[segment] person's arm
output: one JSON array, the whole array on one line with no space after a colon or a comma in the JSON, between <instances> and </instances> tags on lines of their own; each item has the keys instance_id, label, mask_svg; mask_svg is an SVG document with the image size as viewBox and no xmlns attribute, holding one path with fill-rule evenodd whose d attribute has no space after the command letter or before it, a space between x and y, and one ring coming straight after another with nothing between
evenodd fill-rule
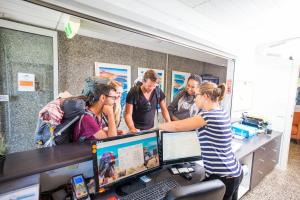
<instances>
[{"instance_id":1,"label":"person's arm","mask_svg":"<svg viewBox=\"0 0 300 200\"><path fill-rule=\"evenodd\" d=\"M167 123L159 124L158 128L161 130L170 131L170 132L185 131L189 131L194 130L201 127L205 126L206 124L205 120L200 116L198 115L196 116L182 120L169 122Z\"/></svg>"},{"instance_id":2,"label":"person's arm","mask_svg":"<svg viewBox=\"0 0 300 200\"><path fill-rule=\"evenodd\" d=\"M162 114L165 120L165 122L170 122L171 121L170 117L166 104L165 100L161 100L163 101L160 101L160 109L161 107Z\"/></svg>"},{"instance_id":3,"label":"person's arm","mask_svg":"<svg viewBox=\"0 0 300 200\"><path fill-rule=\"evenodd\" d=\"M169 103L168 110L169 114L172 121L176 121L179 120L174 114L174 113L177 109L178 105L178 101L179 101L181 95L180 94L179 92L170 104Z\"/></svg>"},{"instance_id":4,"label":"person's arm","mask_svg":"<svg viewBox=\"0 0 300 200\"><path fill-rule=\"evenodd\" d=\"M79 136L79 141L89 139L102 139L107 138L107 133L103 130L102 129L101 125L98 123L97 122L94 117L88 114L85 114L81 120L79 120Z\"/></svg>"},{"instance_id":5,"label":"person's arm","mask_svg":"<svg viewBox=\"0 0 300 200\"><path fill-rule=\"evenodd\" d=\"M108 130L107 135L108 137L112 137L117 136L117 130L115 122L114 114L113 110L113 106L111 106L105 105L103 108L103 112L108 118Z\"/></svg>"},{"instance_id":6,"label":"person's arm","mask_svg":"<svg viewBox=\"0 0 300 200\"><path fill-rule=\"evenodd\" d=\"M93 135L95 139L104 139L108 137L106 132L105 131L101 129L102 130L100 130Z\"/></svg>"},{"instance_id":7,"label":"person's arm","mask_svg":"<svg viewBox=\"0 0 300 200\"><path fill-rule=\"evenodd\" d=\"M133 108L133 104L126 103L125 110L125 114L124 116L126 124L130 132L133 133L137 132L139 131L135 128L132 117Z\"/></svg>"}]
</instances>

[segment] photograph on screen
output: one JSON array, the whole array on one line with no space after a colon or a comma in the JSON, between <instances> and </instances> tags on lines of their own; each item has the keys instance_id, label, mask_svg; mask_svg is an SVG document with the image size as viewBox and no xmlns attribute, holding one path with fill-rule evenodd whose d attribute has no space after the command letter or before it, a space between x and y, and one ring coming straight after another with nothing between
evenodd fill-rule
<instances>
[{"instance_id":1,"label":"photograph on screen","mask_svg":"<svg viewBox=\"0 0 300 200\"><path fill-rule=\"evenodd\" d=\"M114 182L119 180L148 170L159 166L159 157L158 152L157 137L156 133L150 133L152 134L147 134L125 138L112 141L105 142L101 142L97 143L97 158L99 181L99 185L100 187Z\"/></svg>"}]
</instances>

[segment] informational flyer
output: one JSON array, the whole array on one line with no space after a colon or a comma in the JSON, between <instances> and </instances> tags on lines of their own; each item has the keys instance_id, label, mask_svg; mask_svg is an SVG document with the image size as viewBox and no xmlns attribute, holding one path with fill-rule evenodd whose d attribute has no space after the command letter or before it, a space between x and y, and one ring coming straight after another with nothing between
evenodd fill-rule
<instances>
[{"instance_id":1,"label":"informational flyer","mask_svg":"<svg viewBox=\"0 0 300 200\"><path fill-rule=\"evenodd\" d=\"M18 91L35 91L35 76L34 74L24 73L18 73Z\"/></svg>"}]
</instances>

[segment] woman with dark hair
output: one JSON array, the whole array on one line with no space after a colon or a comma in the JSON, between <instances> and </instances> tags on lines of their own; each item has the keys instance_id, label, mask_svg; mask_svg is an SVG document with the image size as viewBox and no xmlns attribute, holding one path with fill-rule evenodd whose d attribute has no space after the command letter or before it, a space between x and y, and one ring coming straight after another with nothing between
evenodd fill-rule
<instances>
[{"instance_id":1,"label":"woman with dark hair","mask_svg":"<svg viewBox=\"0 0 300 200\"><path fill-rule=\"evenodd\" d=\"M193 116L197 114L199 110L195 103L195 95L198 90L202 80L200 76L195 74L193 74L188 78L186 88L177 94L174 99L170 104L168 107L168 109L170 116L171 120L174 121L188 118Z\"/></svg>"},{"instance_id":2,"label":"woman with dark hair","mask_svg":"<svg viewBox=\"0 0 300 200\"><path fill-rule=\"evenodd\" d=\"M159 125L159 129L169 131L184 131L197 130L199 139L204 167L206 172L207 180L215 179L219 179L226 185L226 191L223 199L236 200L238 196L238 188L243 177L241 166L238 160L236 159L231 147L232 136L230 119L227 113L220 107L220 103L223 99L225 94L225 85L223 84L218 86L211 82L205 82L200 85L200 89L196 94L195 102L197 106L201 110L196 116L182 120L171 122Z\"/></svg>"}]
</instances>

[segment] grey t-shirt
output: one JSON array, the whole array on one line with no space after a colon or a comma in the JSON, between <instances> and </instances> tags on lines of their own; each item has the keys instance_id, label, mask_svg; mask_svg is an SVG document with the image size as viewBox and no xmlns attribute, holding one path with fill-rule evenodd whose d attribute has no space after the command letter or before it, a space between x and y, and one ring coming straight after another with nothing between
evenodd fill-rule
<instances>
[{"instance_id":1,"label":"grey t-shirt","mask_svg":"<svg viewBox=\"0 0 300 200\"><path fill-rule=\"evenodd\" d=\"M170 117L174 116L179 119L185 119L193 116L197 114L199 111L195 103L195 98L194 96L190 96L186 91L181 91L181 92L177 94L177 95L168 107L168 112L169 110Z\"/></svg>"}]
</instances>

